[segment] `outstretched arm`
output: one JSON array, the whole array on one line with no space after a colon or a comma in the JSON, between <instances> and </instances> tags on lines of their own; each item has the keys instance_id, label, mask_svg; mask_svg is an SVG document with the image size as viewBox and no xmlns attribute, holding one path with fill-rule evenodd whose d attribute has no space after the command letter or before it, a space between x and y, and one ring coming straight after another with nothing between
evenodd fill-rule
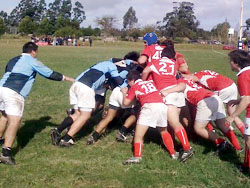
<instances>
[{"instance_id":1,"label":"outstretched arm","mask_svg":"<svg viewBox=\"0 0 250 188\"><path fill-rule=\"evenodd\" d=\"M142 80L145 80L143 81L147 80L148 77L151 71L150 67L148 66L146 67L145 67L142 73Z\"/></svg>"}]
</instances>

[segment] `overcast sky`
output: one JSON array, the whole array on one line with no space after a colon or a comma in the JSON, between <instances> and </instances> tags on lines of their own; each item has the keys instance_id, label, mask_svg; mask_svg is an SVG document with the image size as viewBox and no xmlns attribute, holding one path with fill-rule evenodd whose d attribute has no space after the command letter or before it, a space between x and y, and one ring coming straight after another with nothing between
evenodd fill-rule
<instances>
[{"instance_id":1,"label":"overcast sky","mask_svg":"<svg viewBox=\"0 0 250 188\"><path fill-rule=\"evenodd\" d=\"M116 26L120 29L123 25L123 17L125 13L126 13L130 6L132 6L136 12L136 17L138 18L138 22L139 26L142 26L154 24L158 21L162 21L165 16L167 12L171 12L173 9L173 1L182 2L178 0L112 0L77 0L82 3L86 15L86 19L81 26L86 27L90 25L93 27L97 27L94 21L96 17L109 16L115 16L119 21ZM200 28L207 30L211 30L214 26L227 20L233 28L239 30L240 20L240 4L241 0L190 0L190 2L194 3L194 9L195 15L200 22ZM18 4L21 0L0 0L0 10L10 13ZM244 0L244 4L243 25L244 25L246 19L250 18L250 0ZM52 0L46 0L47 4L54 1ZM76 0L72 0L73 5Z\"/></svg>"}]
</instances>

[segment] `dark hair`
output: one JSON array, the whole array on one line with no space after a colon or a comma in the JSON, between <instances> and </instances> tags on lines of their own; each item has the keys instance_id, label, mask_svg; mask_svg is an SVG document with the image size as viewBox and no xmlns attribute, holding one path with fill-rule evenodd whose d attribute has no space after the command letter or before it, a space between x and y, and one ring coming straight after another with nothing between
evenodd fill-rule
<instances>
[{"instance_id":1,"label":"dark hair","mask_svg":"<svg viewBox=\"0 0 250 188\"><path fill-rule=\"evenodd\" d=\"M134 51L132 51L130 52L124 56L124 59L129 59L135 61L137 61L139 57L140 56L138 52Z\"/></svg>"},{"instance_id":2,"label":"dark hair","mask_svg":"<svg viewBox=\"0 0 250 188\"><path fill-rule=\"evenodd\" d=\"M250 58L247 52L243 50L235 50L231 51L228 55L230 57L230 61L232 61L236 64L242 69L248 66L250 66Z\"/></svg>"},{"instance_id":3,"label":"dark hair","mask_svg":"<svg viewBox=\"0 0 250 188\"><path fill-rule=\"evenodd\" d=\"M140 73L138 71L134 70L133 70L129 72L126 77L128 81L130 81L134 80L135 81L141 78Z\"/></svg>"},{"instance_id":4,"label":"dark hair","mask_svg":"<svg viewBox=\"0 0 250 188\"><path fill-rule=\"evenodd\" d=\"M31 53L33 51L37 51L38 47L35 43L31 42L26 42L28 43L24 44L23 49L23 53Z\"/></svg>"},{"instance_id":5,"label":"dark hair","mask_svg":"<svg viewBox=\"0 0 250 188\"><path fill-rule=\"evenodd\" d=\"M162 52L161 57L167 57L171 59L174 59L175 61L175 57L176 53L174 48L174 44L173 41L169 40L166 40L162 42L161 45L161 46L165 46L165 47Z\"/></svg>"}]
</instances>

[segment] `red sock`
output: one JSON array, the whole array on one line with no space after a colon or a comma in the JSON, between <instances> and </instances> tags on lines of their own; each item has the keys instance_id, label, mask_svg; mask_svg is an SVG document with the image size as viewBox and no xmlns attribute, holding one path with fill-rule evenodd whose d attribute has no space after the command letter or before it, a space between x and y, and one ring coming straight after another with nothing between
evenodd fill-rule
<instances>
[{"instance_id":1,"label":"red sock","mask_svg":"<svg viewBox=\"0 0 250 188\"><path fill-rule=\"evenodd\" d=\"M178 126L175 130L174 128L174 131L177 137L181 143L184 151L186 151L190 149L190 144L185 130L181 125L179 128Z\"/></svg>"},{"instance_id":2,"label":"red sock","mask_svg":"<svg viewBox=\"0 0 250 188\"><path fill-rule=\"evenodd\" d=\"M237 128L238 128L242 135L244 135L244 131L245 127L244 123L239 123L241 124L236 124Z\"/></svg>"},{"instance_id":3,"label":"red sock","mask_svg":"<svg viewBox=\"0 0 250 188\"><path fill-rule=\"evenodd\" d=\"M168 131L165 131L162 135L162 139L165 146L169 152L170 154L171 155L176 153L174 147L173 141L171 136Z\"/></svg>"},{"instance_id":4,"label":"red sock","mask_svg":"<svg viewBox=\"0 0 250 188\"><path fill-rule=\"evenodd\" d=\"M250 168L250 151L248 147L247 148L247 144L245 144L245 155L243 165L245 167Z\"/></svg>"},{"instance_id":5,"label":"red sock","mask_svg":"<svg viewBox=\"0 0 250 188\"><path fill-rule=\"evenodd\" d=\"M218 145L224 142L225 140L221 138L219 138L215 140L215 144Z\"/></svg>"},{"instance_id":6,"label":"red sock","mask_svg":"<svg viewBox=\"0 0 250 188\"><path fill-rule=\"evenodd\" d=\"M229 129L227 133L226 134L227 137L233 145L236 150L241 150L241 147L236 136L233 131Z\"/></svg>"},{"instance_id":7,"label":"red sock","mask_svg":"<svg viewBox=\"0 0 250 188\"><path fill-rule=\"evenodd\" d=\"M209 122L207 125L208 132L209 131L213 131L214 129L211 123Z\"/></svg>"},{"instance_id":8,"label":"red sock","mask_svg":"<svg viewBox=\"0 0 250 188\"><path fill-rule=\"evenodd\" d=\"M142 153L143 145L142 143L134 143L134 157L142 157Z\"/></svg>"}]
</instances>

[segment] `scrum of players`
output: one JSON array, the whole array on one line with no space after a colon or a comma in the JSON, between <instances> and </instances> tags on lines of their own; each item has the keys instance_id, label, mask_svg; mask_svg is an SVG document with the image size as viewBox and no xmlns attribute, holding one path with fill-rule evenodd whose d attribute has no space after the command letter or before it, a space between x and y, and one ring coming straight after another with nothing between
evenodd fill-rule
<instances>
[{"instance_id":1,"label":"scrum of players","mask_svg":"<svg viewBox=\"0 0 250 188\"><path fill-rule=\"evenodd\" d=\"M163 143L172 159L184 162L188 160L194 155L194 151L189 141L189 137L197 136L210 141L214 144L216 155L222 155L229 149L233 149L239 152L243 150L233 130L232 123L233 121L246 141L245 158L241 169L249 171L250 167L249 137L250 133L245 127L250 121L250 114L247 113L245 123L237 116L245 109L249 110L250 95L245 82L249 72L250 60L248 54L240 50L236 50L229 53L231 69L238 72L239 81L238 85L240 94L242 98L238 100L238 90L236 84L230 79L212 70L204 70L191 74L186 61L183 55L175 51L174 44L170 39L159 42L156 34L152 32L144 35L145 47L140 55L134 51L127 54L122 58L113 58L96 64L83 71L77 78L73 79L51 70L35 60L37 47L32 44L29 50L24 51L22 55L10 60L6 67L6 71L0 83L0 106L2 114L0 121L0 142L2 146L0 161L5 164L15 165L15 161L11 154L12 146L18 129L10 129L8 124L19 128L24 106L24 100L16 107L22 110L13 112L15 106L7 103L6 95L15 96L12 92L16 92L24 99L30 91L32 85L23 95L24 87L31 78L35 79L34 73L38 73L46 78L58 81L64 80L73 82L69 91L71 108L62 122L55 128L51 130L51 141L53 145L61 147L72 147L75 143L74 137L95 113L103 110L103 115L101 120L87 139L87 144L92 145L101 140L102 136L107 132L107 127L115 118L123 116L122 124L116 135L116 140L122 142L132 142L133 151L133 157L123 161L124 165L141 162L145 134L150 129L155 129L159 131ZM31 70L22 70L20 62L30 61ZM14 87L14 79L27 78L19 87ZM112 91L108 101L108 105L104 107L107 89ZM177 150L175 137L179 141L181 148ZM216 131L221 131L225 137L217 135ZM18 74L20 70L23 77Z\"/></svg>"}]
</instances>

